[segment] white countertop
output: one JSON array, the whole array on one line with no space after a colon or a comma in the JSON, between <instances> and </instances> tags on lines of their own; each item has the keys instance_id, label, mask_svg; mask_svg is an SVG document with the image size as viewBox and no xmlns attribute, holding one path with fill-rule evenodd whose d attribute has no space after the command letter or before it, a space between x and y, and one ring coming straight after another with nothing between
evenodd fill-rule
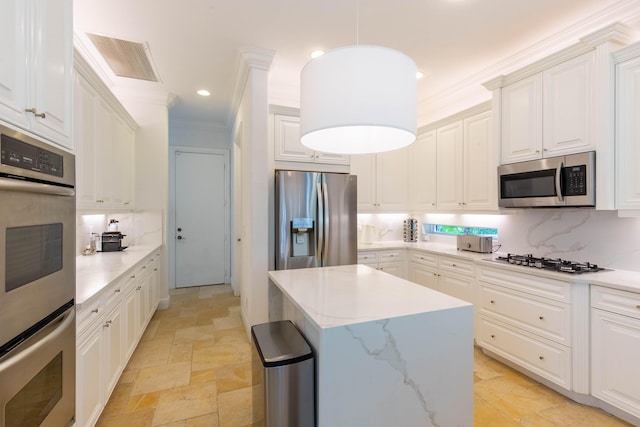
<instances>
[{"instance_id":1,"label":"white countertop","mask_svg":"<svg viewBox=\"0 0 640 427\"><path fill-rule=\"evenodd\" d=\"M640 272L614 269L593 273L569 274L532 268L526 269L525 267L496 262L488 261L499 255L506 255L498 253L477 253L466 251L458 251L454 245L445 243L425 242L384 241L370 244L358 244L358 251L393 249L411 249L434 253L440 255L448 255L470 260L482 265L496 267L517 272L527 271L531 274L572 283L586 283L633 292L640 293Z\"/></svg>"},{"instance_id":2,"label":"white countertop","mask_svg":"<svg viewBox=\"0 0 640 427\"><path fill-rule=\"evenodd\" d=\"M123 251L115 252L99 252L94 255L76 257L76 305L80 306L87 301L110 283L122 276L139 262L156 250L160 248L160 244L154 245L146 245L132 246Z\"/></svg>"},{"instance_id":3,"label":"white countertop","mask_svg":"<svg viewBox=\"0 0 640 427\"><path fill-rule=\"evenodd\" d=\"M322 329L392 318L471 305L466 302L363 265L348 265L331 267L270 271L269 276L279 289L286 295Z\"/></svg>"}]
</instances>

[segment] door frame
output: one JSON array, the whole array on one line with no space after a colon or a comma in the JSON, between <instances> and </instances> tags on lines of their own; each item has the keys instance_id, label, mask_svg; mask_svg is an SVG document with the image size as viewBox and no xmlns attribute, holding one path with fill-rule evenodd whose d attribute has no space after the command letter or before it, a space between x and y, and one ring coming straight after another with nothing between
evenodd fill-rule
<instances>
[{"instance_id":1,"label":"door frame","mask_svg":"<svg viewBox=\"0 0 640 427\"><path fill-rule=\"evenodd\" d=\"M180 152L196 154L220 155L224 156L224 171L225 217L224 222L225 248L224 253L225 259L224 266L225 264L224 283L230 283L230 252L231 248L230 237L231 210L230 203L230 171L229 162L230 154L228 149L214 149L185 146L169 146L169 176L168 225L166 238L168 251L168 285L169 289L176 289L176 254L175 249L176 241L175 237L176 221L175 197L176 185L176 171L175 163L176 153Z\"/></svg>"}]
</instances>

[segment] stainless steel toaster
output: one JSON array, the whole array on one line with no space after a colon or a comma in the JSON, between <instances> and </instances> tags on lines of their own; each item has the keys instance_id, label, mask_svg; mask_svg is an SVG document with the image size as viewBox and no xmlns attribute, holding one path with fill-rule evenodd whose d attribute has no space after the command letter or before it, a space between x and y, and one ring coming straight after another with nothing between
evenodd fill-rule
<instances>
[{"instance_id":1,"label":"stainless steel toaster","mask_svg":"<svg viewBox=\"0 0 640 427\"><path fill-rule=\"evenodd\" d=\"M457 250L463 250L482 253L491 253L493 245L492 238L491 236L484 236L469 234L463 235L457 235Z\"/></svg>"}]
</instances>

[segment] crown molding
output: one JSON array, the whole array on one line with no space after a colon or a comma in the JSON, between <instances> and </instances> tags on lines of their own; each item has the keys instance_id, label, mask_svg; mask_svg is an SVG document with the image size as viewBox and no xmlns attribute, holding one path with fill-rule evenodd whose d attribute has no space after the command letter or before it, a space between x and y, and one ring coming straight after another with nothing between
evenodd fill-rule
<instances>
[{"instance_id":1,"label":"crown molding","mask_svg":"<svg viewBox=\"0 0 640 427\"><path fill-rule=\"evenodd\" d=\"M232 123L240 105L249 76L251 70L257 70L268 71L273 61L275 55L275 51L270 49L251 47L240 48L238 53L239 55L236 78L232 100L232 107L229 111L229 114L225 122L227 127Z\"/></svg>"},{"instance_id":2,"label":"crown molding","mask_svg":"<svg viewBox=\"0 0 640 427\"><path fill-rule=\"evenodd\" d=\"M570 26L565 29L530 46L450 86L419 101L419 117L432 120L422 121L429 122L434 120L429 116L428 111L435 112L442 110L454 110L458 103L469 105L461 94L469 93L476 100L482 98L476 86L483 86L489 90L493 90L504 85L503 77L570 46L580 42L584 45L598 41L598 37L609 33L608 37L617 44L626 44L640 39L640 0L622 0L614 5ZM601 29L594 32L594 28Z\"/></svg>"}]
</instances>

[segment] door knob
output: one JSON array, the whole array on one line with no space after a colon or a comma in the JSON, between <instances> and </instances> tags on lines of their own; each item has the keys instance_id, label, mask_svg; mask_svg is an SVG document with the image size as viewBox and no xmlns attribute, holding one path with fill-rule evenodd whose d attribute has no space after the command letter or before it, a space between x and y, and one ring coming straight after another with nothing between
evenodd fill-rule
<instances>
[{"instance_id":1,"label":"door knob","mask_svg":"<svg viewBox=\"0 0 640 427\"><path fill-rule=\"evenodd\" d=\"M180 235L178 235L177 238L179 240L183 240L184 238Z\"/></svg>"},{"instance_id":2,"label":"door knob","mask_svg":"<svg viewBox=\"0 0 640 427\"><path fill-rule=\"evenodd\" d=\"M182 230L182 228L180 227L176 229L178 230L176 231L181 232Z\"/></svg>"}]
</instances>

